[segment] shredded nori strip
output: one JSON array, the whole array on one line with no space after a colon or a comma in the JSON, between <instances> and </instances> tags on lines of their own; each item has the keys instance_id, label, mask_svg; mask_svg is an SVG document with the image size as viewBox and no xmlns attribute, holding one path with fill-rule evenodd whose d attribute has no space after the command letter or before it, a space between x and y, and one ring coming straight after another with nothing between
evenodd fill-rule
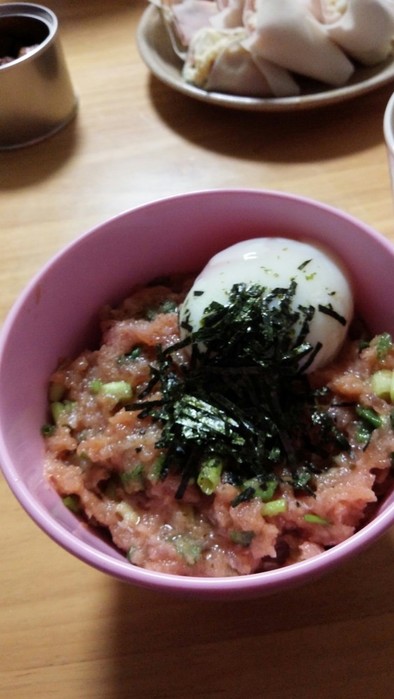
<instances>
[{"instance_id":1,"label":"shredded nori strip","mask_svg":"<svg viewBox=\"0 0 394 699\"><path fill-rule=\"evenodd\" d=\"M235 284L231 290L226 305L213 301L205 311L200 329L191 332L187 318L185 325L191 334L165 350L157 348L157 365L151 368L151 378L148 385L127 409L140 410L140 417L148 416L161 423L162 433L156 446L165 452L161 473L162 479L171 471L179 474L180 480L177 497L181 498L190 480L197 478L201 464L212 455L223 460L223 479L240 484L249 479L258 477L262 482L282 479L291 484L296 491L313 492L313 476L330 466L332 456L349 448L346 438L336 426L327 406L329 402L322 391L312 391L304 371L320 350L321 345L313 347L306 339L315 310L313 306L294 308L293 301L296 291L296 283L293 279L288 288L277 288L269 292L260 285ZM190 349L190 362L184 366L179 365L176 353L188 345ZM253 496L253 488L241 491L237 503ZM151 390L159 391L162 397L149 400Z\"/></svg>"},{"instance_id":2,"label":"shredded nori strip","mask_svg":"<svg viewBox=\"0 0 394 699\"><path fill-rule=\"evenodd\" d=\"M318 310L322 313L323 313L329 316L338 321L341 325L345 326L347 321L345 317L344 317L334 310L331 304L326 306L319 304L318 306Z\"/></svg>"}]
</instances>

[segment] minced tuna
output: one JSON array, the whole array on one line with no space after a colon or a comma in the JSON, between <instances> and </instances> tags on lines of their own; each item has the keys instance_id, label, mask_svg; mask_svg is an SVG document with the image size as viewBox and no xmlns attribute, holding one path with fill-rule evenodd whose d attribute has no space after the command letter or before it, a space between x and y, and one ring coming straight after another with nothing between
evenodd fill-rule
<instances>
[{"instance_id":1,"label":"minced tuna","mask_svg":"<svg viewBox=\"0 0 394 699\"><path fill-rule=\"evenodd\" d=\"M175 345L172 369L187 367L191 360L189 348L179 345L179 308L192 282L178 281L170 286L161 284L137 290L116 309L104 308L101 318L102 339L99 348L82 352L76 359L63 361L50 378L49 397L51 418L43 428L46 444L46 475L66 504L90 525L109 533L115 546L124 552L131 564L161 572L191 576L237 576L268 570L310 558L348 538L364 523L392 481L392 461L394 449L390 379L394 370L394 349L389 335L382 335L368 342L348 339L336 361L308 376L309 390L324 396L324 410L342 441L313 463L298 464L297 479L292 476L292 467L279 456L273 457L272 475L256 466L254 478L249 471L243 479L241 466L231 469L231 458L212 449L212 458L221 463L219 478L207 488L201 485L195 470L179 472L179 461L165 462L170 449L161 441L167 424L154 410L163 397L160 382L152 380L159 368L159 354ZM182 448L177 446L177 459L182 459Z\"/></svg>"}]
</instances>

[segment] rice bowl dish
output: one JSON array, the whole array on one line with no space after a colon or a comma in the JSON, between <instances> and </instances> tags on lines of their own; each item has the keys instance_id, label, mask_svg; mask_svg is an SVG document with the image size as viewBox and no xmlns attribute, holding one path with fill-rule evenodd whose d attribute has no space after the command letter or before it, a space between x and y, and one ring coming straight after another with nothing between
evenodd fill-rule
<instances>
[{"instance_id":1,"label":"rice bowl dish","mask_svg":"<svg viewBox=\"0 0 394 699\"><path fill-rule=\"evenodd\" d=\"M303 561L349 538L370 516L374 504L392 487L394 444L394 344L389 333L369 338L363 326L349 339L353 315L352 283L328 254L312 245L282 237L247 240L215 255L193 283L183 278L158 282L134 291L119 307L102 309L100 346L61 363L51 377L49 389L51 421L43 427L47 448L46 474L68 507L89 523L109 531L113 542L125 553L130 563L168 574L224 577L261 572Z\"/></svg>"},{"instance_id":2,"label":"rice bowl dish","mask_svg":"<svg viewBox=\"0 0 394 699\"><path fill-rule=\"evenodd\" d=\"M315 556L295 555L289 540L275 549L279 521L295 514L288 498L286 511L279 512L287 493L280 489L258 502L259 515L267 529L262 537L240 519L257 500L247 497L231 510L229 506L245 488L230 482L221 483L220 498L224 520L232 510L237 521L231 523L231 566L226 553L224 567L216 561L213 572L199 567L205 559L196 554L198 547L188 549L178 530L171 531L164 548L178 550L179 558L160 556L169 564L144 569L142 560L127 561L125 553L134 556L129 540L120 553L99 529L89 526L67 507L44 476L44 442L40 430L48 419L47 381L62 357L79 358L86 352L99 352L100 344L97 319L100 308L108 309L102 320L112 339L107 345L117 359L125 335L116 328L117 321L122 321L122 300L133 297L132 289L152 292L151 280L163 275L185 276L186 286L176 287L177 304L182 303L196 275L212 256L238 242L251 238L284 236L326 248L349 269L357 316L364 318L372 336L389 334L387 297L391 291L392 247L368 228L333 209L289 195L242 190L218 191L173 197L129 212L83 236L55 258L32 283L7 319L3 332L0 370L1 448L3 470L12 489L33 519L60 544L95 567L135 584L210 596L262 594L312 579L373 541L393 522L392 488L387 479L372 499L373 513L362 508L362 529L359 516L345 524L357 532L335 544L323 510L316 511L316 496L303 494L301 500L309 505L298 512L305 531L321 532ZM388 295L363 287L365 254L372 255ZM102 395L102 386L127 379L106 375L86 378L91 404L114 400ZM126 498L114 501L119 523L136 514L121 505L142 497L137 480L127 484ZM361 361L371 374L390 370L390 347L383 364L378 366L372 356L376 351L373 344L363 348L364 355L351 361ZM134 420L139 411L130 410L130 396L124 395L121 409L111 413L118 430L122 420ZM174 493L179 487L179 477L174 475L155 483L162 503L163 488ZM19 347L22 334L29 345L33 362L28 370ZM65 299L63 283L71 272L76 282ZM186 219L189 223L187 251L179 245ZM180 503L189 523L191 490ZM151 357L136 362L145 374L155 364ZM18 387L24 385L26 404L21 411ZM169 345L179 341L179 329L166 336ZM161 425L155 422L151 443L157 444ZM64 299L62 328L57 320L60 299ZM375 434L376 443L383 444L379 430L388 426L387 419ZM381 472L388 476L387 445ZM314 376L329 369L330 363L308 374ZM91 286L97 275L104 281L100 286ZM72 396L62 395L55 403L72 400ZM48 342L44 345L38 340L45 333ZM87 270L86 255L94 262ZM160 224L163 237L154 235ZM251 561L250 552L255 548L258 553ZM240 554L234 567L234 549ZM261 509L268 506L265 517L261 518ZM141 264L132 265L136 254ZM24 438L18 436L22 422ZM159 316L148 323L161 323ZM108 495L115 484L108 482ZM388 393L382 400L390 404ZM324 383L333 380L326 374ZM344 360L340 353L334 361Z\"/></svg>"}]
</instances>

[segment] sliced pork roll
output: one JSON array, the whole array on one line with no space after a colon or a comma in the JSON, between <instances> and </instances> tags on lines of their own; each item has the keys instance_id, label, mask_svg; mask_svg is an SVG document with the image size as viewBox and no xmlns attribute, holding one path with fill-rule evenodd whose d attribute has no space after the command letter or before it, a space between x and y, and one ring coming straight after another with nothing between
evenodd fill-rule
<instances>
[{"instance_id":1,"label":"sliced pork roll","mask_svg":"<svg viewBox=\"0 0 394 699\"><path fill-rule=\"evenodd\" d=\"M255 27L244 45L255 55L270 61L286 69L335 86L342 86L349 80L355 68L343 51L327 34L326 26L318 21L304 0L257 0L255 6L255 19L248 15L248 23L251 28Z\"/></svg>"},{"instance_id":2,"label":"sliced pork roll","mask_svg":"<svg viewBox=\"0 0 394 699\"><path fill-rule=\"evenodd\" d=\"M216 91L241 96L287 96L299 94L299 87L290 74L285 70L263 59L255 62L249 51L245 49L242 43L246 36L246 30L241 28L230 30L217 30L213 28L203 28L196 33L191 42L183 70L183 76L186 81L209 91Z\"/></svg>"},{"instance_id":3,"label":"sliced pork roll","mask_svg":"<svg viewBox=\"0 0 394 699\"><path fill-rule=\"evenodd\" d=\"M383 61L393 52L394 42L394 0L337 0L335 4L330 0L319 0L322 7L322 12L327 29L328 36L338 44L349 56L365 65L374 65ZM335 14L335 7L339 8Z\"/></svg>"},{"instance_id":4,"label":"sliced pork roll","mask_svg":"<svg viewBox=\"0 0 394 699\"><path fill-rule=\"evenodd\" d=\"M182 0L179 2L156 0L155 4L161 7L168 22L172 24L178 38L184 47L188 47L192 38L199 29L210 25L210 20L218 11L217 3L212 0Z\"/></svg>"}]
</instances>

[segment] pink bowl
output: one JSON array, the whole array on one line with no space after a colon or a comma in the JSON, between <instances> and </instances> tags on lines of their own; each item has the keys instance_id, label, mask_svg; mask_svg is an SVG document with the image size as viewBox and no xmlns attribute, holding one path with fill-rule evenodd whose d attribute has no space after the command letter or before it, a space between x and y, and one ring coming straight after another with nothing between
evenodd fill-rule
<instances>
[{"instance_id":1,"label":"pink bowl","mask_svg":"<svg viewBox=\"0 0 394 699\"><path fill-rule=\"evenodd\" d=\"M382 502L372 521L347 541L311 559L285 568L243 577L210 579L162 574L134 567L118 551L77 520L43 478L43 444L39 429L45 420L47 379L60 357L74 354L91 342L95 335L97 312L103 304L120 301L136 283L144 283L161 274L199 270L211 255L239 240L267 235L277 235L314 240L331 247L352 272L357 306L372 330L394 332L392 301L394 294L394 249L387 240L354 218L319 203L295 196L272 192L241 190L218 190L177 196L148 204L122 214L83 235L50 261L28 286L9 314L0 337L0 460L5 477L19 502L36 523L59 544L85 562L128 583L208 598L257 596L278 591L316 578L372 543L394 523L394 492Z\"/></svg>"}]
</instances>

